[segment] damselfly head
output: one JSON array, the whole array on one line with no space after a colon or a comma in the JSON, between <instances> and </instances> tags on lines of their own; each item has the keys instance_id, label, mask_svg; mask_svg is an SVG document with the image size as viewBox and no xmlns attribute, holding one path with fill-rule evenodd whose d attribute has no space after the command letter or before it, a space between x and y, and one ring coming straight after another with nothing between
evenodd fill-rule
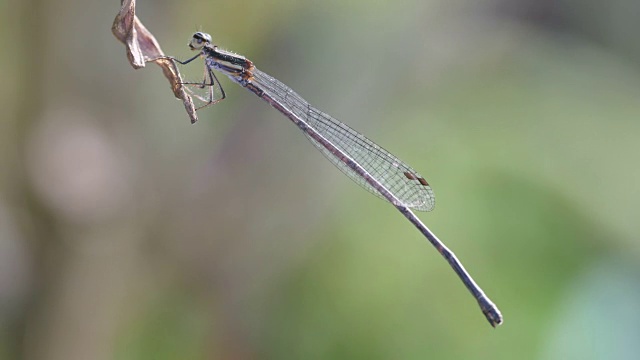
<instances>
[{"instance_id":1,"label":"damselfly head","mask_svg":"<svg viewBox=\"0 0 640 360\"><path fill-rule=\"evenodd\" d=\"M188 45L191 50L200 50L206 45L210 44L212 40L210 35L206 33L202 32L197 32L195 33L194 33L191 40Z\"/></svg>"}]
</instances>

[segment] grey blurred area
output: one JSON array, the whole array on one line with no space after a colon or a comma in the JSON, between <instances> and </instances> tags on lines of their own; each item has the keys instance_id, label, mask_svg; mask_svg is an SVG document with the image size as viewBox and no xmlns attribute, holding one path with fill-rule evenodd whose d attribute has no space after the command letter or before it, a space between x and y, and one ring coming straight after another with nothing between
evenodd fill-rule
<instances>
[{"instance_id":1,"label":"grey blurred area","mask_svg":"<svg viewBox=\"0 0 640 360\"><path fill-rule=\"evenodd\" d=\"M640 2L627 0L457 1L139 1L137 14L168 54L184 59L193 55L186 45L194 30L207 31L220 47L245 55L264 71L283 81L319 108L362 132L424 174L436 193L437 209L419 216L455 253L504 314L505 324L493 331L486 323L475 302L445 262L393 208L352 183L338 171L279 113L238 85L221 78L228 99L199 113L200 121L193 126L156 65L135 71L126 60L125 47L110 34L119 1L0 1L0 67L3 81L0 97L0 359L486 359L637 359L640 353L640 240L638 233L640 126ZM191 79L201 76L202 67L194 62L183 70Z\"/></svg>"}]
</instances>

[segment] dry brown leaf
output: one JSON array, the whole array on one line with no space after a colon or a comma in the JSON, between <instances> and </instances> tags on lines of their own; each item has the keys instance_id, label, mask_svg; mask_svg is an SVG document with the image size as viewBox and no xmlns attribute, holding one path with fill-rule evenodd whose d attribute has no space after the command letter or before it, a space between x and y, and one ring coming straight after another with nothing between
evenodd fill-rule
<instances>
[{"instance_id":1,"label":"dry brown leaf","mask_svg":"<svg viewBox=\"0 0 640 360\"><path fill-rule=\"evenodd\" d=\"M121 0L121 8L114 20L112 31L115 37L127 46L127 56L131 65L136 69L145 67L146 62L150 61L155 63L162 68L164 75L169 81L175 97L182 100L191 122L194 123L198 120L196 110L192 99L182 85L183 81L175 62L167 58L162 58L165 56L159 44L155 38L135 15L135 0Z\"/></svg>"}]
</instances>

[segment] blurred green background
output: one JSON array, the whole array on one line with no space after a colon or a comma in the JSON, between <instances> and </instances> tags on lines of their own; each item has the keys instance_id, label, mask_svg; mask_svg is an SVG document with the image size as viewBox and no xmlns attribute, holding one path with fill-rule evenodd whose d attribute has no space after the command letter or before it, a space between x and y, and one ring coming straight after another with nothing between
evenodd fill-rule
<instances>
[{"instance_id":1,"label":"blurred green background","mask_svg":"<svg viewBox=\"0 0 640 360\"><path fill-rule=\"evenodd\" d=\"M502 311L506 323L494 330L489 326L470 295L443 259L394 208L359 188L334 168L285 118L246 90L222 78L228 100L200 112L200 122L193 126L156 65L134 71L110 29L119 1L0 1L0 73L0 359L639 359L640 355L640 169L638 165L640 150L640 2L628 0L342 1L140 1L137 14L168 53L184 59L193 54L185 46L194 30L210 31L216 44L249 57L258 67L286 83L320 109L353 126L413 166L427 178L438 196L436 210L419 216L455 253Z\"/></svg>"}]
</instances>

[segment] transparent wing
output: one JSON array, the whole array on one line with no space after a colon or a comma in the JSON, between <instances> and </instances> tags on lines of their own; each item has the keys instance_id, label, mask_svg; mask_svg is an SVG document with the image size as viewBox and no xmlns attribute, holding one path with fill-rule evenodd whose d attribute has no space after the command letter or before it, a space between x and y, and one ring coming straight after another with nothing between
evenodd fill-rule
<instances>
[{"instance_id":1,"label":"transparent wing","mask_svg":"<svg viewBox=\"0 0 640 360\"><path fill-rule=\"evenodd\" d=\"M396 196L405 206L422 211L429 211L433 209L435 204L435 196L427 181L417 172L390 153L353 129L315 108L291 89L276 79L257 69L253 69L253 82L260 84L263 90L268 91L276 99L305 121L324 137L348 155ZM308 136L306 137L337 167L359 185L377 196L384 198L379 192L314 139Z\"/></svg>"}]
</instances>

